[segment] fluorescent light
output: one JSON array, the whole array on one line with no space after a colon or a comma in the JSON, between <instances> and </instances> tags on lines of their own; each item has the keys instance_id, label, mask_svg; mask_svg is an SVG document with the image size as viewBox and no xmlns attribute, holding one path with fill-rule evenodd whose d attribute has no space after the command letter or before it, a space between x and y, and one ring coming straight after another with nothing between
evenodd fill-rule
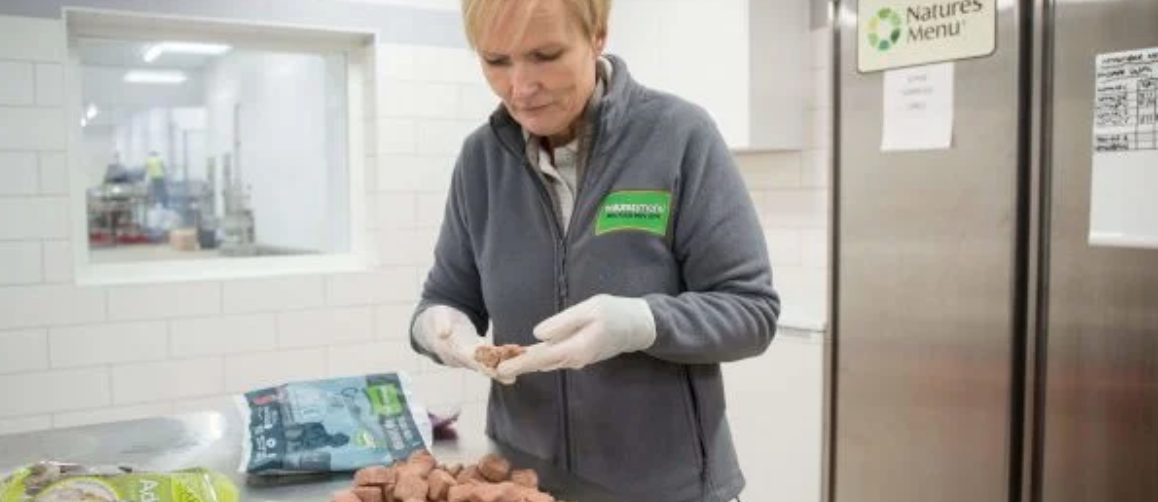
<instances>
[{"instance_id":1,"label":"fluorescent light","mask_svg":"<svg viewBox=\"0 0 1158 502\"><path fill-rule=\"evenodd\" d=\"M124 81L128 83L168 84L179 84L184 82L187 78L185 74L179 71L147 70L131 70L125 74Z\"/></svg>"},{"instance_id":2,"label":"fluorescent light","mask_svg":"<svg viewBox=\"0 0 1158 502\"><path fill-rule=\"evenodd\" d=\"M204 55L220 55L232 49L229 45L185 42L169 42L162 42L152 45L145 53L143 57L145 62L152 62L166 52L173 53Z\"/></svg>"},{"instance_id":3,"label":"fluorescent light","mask_svg":"<svg viewBox=\"0 0 1158 502\"><path fill-rule=\"evenodd\" d=\"M86 118L82 117L80 120L80 126L83 128L87 126L87 122Z\"/></svg>"},{"instance_id":4,"label":"fluorescent light","mask_svg":"<svg viewBox=\"0 0 1158 502\"><path fill-rule=\"evenodd\" d=\"M90 103L87 108L85 114L85 118L88 120L92 120L99 113L99 109L95 105Z\"/></svg>"},{"instance_id":5,"label":"fluorescent light","mask_svg":"<svg viewBox=\"0 0 1158 502\"><path fill-rule=\"evenodd\" d=\"M154 44L146 51L143 57L145 62L152 62L160 56L164 50L164 44Z\"/></svg>"}]
</instances>

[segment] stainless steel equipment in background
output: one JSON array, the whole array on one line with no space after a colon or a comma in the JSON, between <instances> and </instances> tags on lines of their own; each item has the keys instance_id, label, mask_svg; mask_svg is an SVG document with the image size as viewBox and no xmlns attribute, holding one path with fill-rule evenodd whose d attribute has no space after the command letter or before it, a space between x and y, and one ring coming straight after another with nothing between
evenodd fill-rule
<instances>
[{"instance_id":1,"label":"stainless steel equipment in background","mask_svg":"<svg viewBox=\"0 0 1158 502\"><path fill-rule=\"evenodd\" d=\"M1144 502L1158 499L1158 327L1158 251L1089 246L1095 55L1158 46L1158 0L998 2L998 51L990 57L956 62L954 147L936 152L881 153L882 73L857 73L857 0L837 0L835 4L837 92L832 350L830 362L827 500L838 502Z\"/></svg>"},{"instance_id":2,"label":"stainless steel equipment in background","mask_svg":"<svg viewBox=\"0 0 1158 502\"><path fill-rule=\"evenodd\" d=\"M248 189L241 178L240 168L234 173L231 155L225 154L223 158L223 188L224 214L220 221L222 231L221 252L227 256L252 256L258 253L255 238L255 225L253 213L250 207Z\"/></svg>"}]
</instances>

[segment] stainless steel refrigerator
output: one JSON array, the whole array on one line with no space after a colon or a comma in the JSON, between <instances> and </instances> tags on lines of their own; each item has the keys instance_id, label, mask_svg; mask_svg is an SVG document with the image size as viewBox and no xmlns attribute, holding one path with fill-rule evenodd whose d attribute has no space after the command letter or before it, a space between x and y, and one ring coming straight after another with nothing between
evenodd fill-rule
<instances>
[{"instance_id":1,"label":"stainless steel refrigerator","mask_svg":"<svg viewBox=\"0 0 1158 502\"><path fill-rule=\"evenodd\" d=\"M997 2L997 50L990 56L956 61L954 140L950 149L915 152L881 152L883 73L860 73L857 68L857 0L835 0L833 7L836 80L832 318L833 343L828 360L825 499L834 502L1158 502L1158 250L1089 244L1096 58L1099 54L1158 47L1158 0L1004 0Z\"/></svg>"}]
</instances>

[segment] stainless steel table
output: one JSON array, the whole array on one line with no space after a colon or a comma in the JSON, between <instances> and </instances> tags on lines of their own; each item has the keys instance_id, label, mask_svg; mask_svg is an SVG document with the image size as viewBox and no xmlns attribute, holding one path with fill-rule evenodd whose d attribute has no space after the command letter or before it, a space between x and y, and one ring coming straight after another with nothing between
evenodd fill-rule
<instances>
[{"instance_id":1,"label":"stainless steel table","mask_svg":"<svg viewBox=\"0 0 1158 502\"><path fill-rule=\"evenodd\" d=\"M0 473L5 473L24 465L41 460L52 460L93 465L126 465L138 470L168 471L193 467L204 467L218 471L230 477L238 487L242 502L298 501L327 502L333 492L350 487L352 473L326 474L275 486L268 485L269 478L250 477L238 472L241 452L241 424L238 415L230 409L170 417L138 420L4 436L0 436ZM500 447L484 436L481 416L465 415L456 427L459 439L435 442L432 453L442 463L472 463L486 453L497 452L507 456L517 468L533 468L539 473L542 483L559 498L584 502L618 502L596 487L534 460Z\"/></svg>"}]
</instances>

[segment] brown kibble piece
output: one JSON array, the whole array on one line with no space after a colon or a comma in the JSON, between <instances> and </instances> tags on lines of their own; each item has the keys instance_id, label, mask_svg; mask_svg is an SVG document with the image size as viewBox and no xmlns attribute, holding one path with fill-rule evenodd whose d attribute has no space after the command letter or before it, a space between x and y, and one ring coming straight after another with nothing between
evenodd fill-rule
<instances>
[{"instance_id":1,"label":"brown kibble piece","mask_svg":"<svg viewBox=\"0 0 1158 502\"><path fill-rule=\"evenodd\" d=\"M508 480L510 473L510 464L507 460L496 454L486 454L480 460L478 466L478 471L486 480L497 483Z\"/></svg>"},{"instance_id":2,"label":"brown kibble piece","mask_svg":"<svg viewBox=\"0 0 1158 502\"><path fill-rule=\"evenodd\" d=\"M457 484L453 476L443 470L433 470L427 479L429 489L428 498L433 501L441 500L445 498L450 487Z\"/></svg>"},{"instance_id":3,"label":"brown kibble piece","mask_svg":"<svg viewBox=\"0 0 1158 502\"><path fill-rule=\"evenodd\" d=\"M500 362L522 355L525 351L525 347L515 344L507 344L499 347L500 357Z\"/></svg>"},{"instance_id":4,"label":"brown kibble piece","mask_svg":"<svg viewBox=\"0 0 1158 502\"><path fill-rule=\"evenodd\" d=\"M400 476L393 492L394 498L404 500L411 498L425 498L429 492L429 487L427 482L417 475L411 473L404 476Z\"/></svg>"},{"instance_id":5,"label":"brown kibble piece","mask_svg":"<svg viewBox=\"0 0 1158 502\"><path fill-rule=\"evenodd\" d=\"M421 499L411 498L412 499L407 499L404 501L402 502L426 502L426 500L425 499Z\"/></svg>"},{"instance_id":6,"label":"brown kibble piece","mask_svg":"<svg viewBox=\"0 0 1158 502\"><path fill-rule=\"evenodd\" d=\"M419 450L412 454L403 468L416 473L423 477L427 476L435 467L437 463L434 457L427 450Z\"/></svg>"},{"instance_id":7,"label":"brown kibble piece","mask_svg":"<svg viewBox=\"0 0 1158 502\"><path fill-rule=\"evenodd\" d=\"M396 473L393 469L382 466L371 466L359 470L355 473L354 482L356 486L377 486L381 487L394 484L396 479Z\"/></svg>"},{"instance_id":8,"label":"brown kibble piece","mask_svg":"<svg viewBox=\"0 0 1158 502\"><path fill-rule=\"evenodd\" d=\"M535 490L525 490L522 494L522 502L555 502L555 499L551 495Z\"/></svg>"},{"instance_id":9,"label":"brown kibble piece","mask_svg":"<svg viewBox=\"0 0 1158 502\"><path fill-rule=\"evenodd\" d=\"M477 485L474 491L471 495L470 502L521 502L520 498L521 490L515 484L508 482L494 484L483 484Z\"/></svg>"},{"instance_id":10,"label":"brown kibble piece","mask_svg":"<svg viewBox=\"0 0 1158 502\"><path fill-rule=\"evenodd\" d=\"M486 481L478 472L476 464L472 464L464 468L456 477L456 481L460 484L467 483L473 481Z\"/></svg>"},{"instance_id":11,"label":"brown kibble piece","mask_svg":"<svg viewBox=\"0 0 1158 502\"><path fill-rule=\"evenodd\" d=\"M496 368L501 360L501 352L499 348L488 345L482 345L477 347L474 356L475 360L482 364L484 366L490 368Z\"/></svg>"},{"instance_id":12,"label":"brown kibble piece","mask_svg":"<svg viewBox=\"0 0 1158 502\"><path fill-rule=\"evenodd\" d=\"M332 495L331 502L360 502L363 500L351 490L344 490L342 491L336 492Z\"/></svg>"},{"instance_id":13,"label":"brown kibble piece","mask_svg":"<svg viewBox=\"0 0 1158 502\"><path fill-rule=\"evenodd\" d=\"M511 472L511 481L516 484L531 489L537 490L539 486L539 481L536 472L530 469L523 469L521 470L515 470Z\"/></svg>"},{"instance_id":14,"label":"brown kibble piece","mask_svg":"<svg viewBox=\"0 0 1158 502\"><path fill-rule=\"evenodd\" d=\"M374 486L369 486L365 487L354 487L353 492L361 502L385 502L386 499L381 488Z\"/></svg>"},{"instance_id":15,"label":"brown kibble piece","mask_svg":"<svg viewBox=\"0 0 1158 502\"><path fill-rule=\"evenodd\" d=\"M447 496L447 502L469 502L471 496L477 485L473 484L458 484L460 485L451 486L448 491Z\"/></svg>"},{"instance_id":16,"label":"brown kibble piece","mask_svg":"<svg viewBox=\"0 0 1158 502\"><path fill-rule=\"evenodd\" d=\"M521 355L525 352L525 348L516 344L501 345L503 346L484 345L477 347L474 356L476 361L489 368L494 369L503 361Z\"/></svg>"}]
</instances>

